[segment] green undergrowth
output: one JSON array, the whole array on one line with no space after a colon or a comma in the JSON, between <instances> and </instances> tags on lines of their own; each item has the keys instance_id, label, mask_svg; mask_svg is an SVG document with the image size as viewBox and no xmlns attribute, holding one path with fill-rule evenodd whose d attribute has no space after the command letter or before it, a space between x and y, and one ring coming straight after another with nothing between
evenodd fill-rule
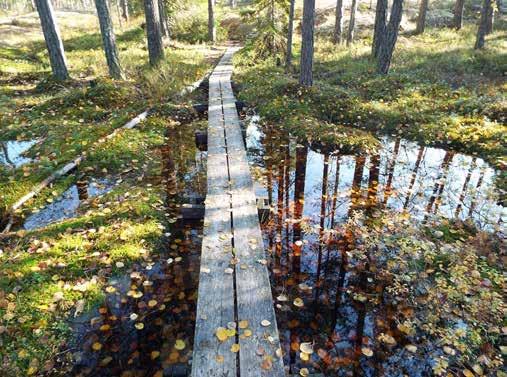
<instances>
[{"instance_id":1,"label":"green undergrowth","mask_svg":"<svg viewBox=\"0 0 507 377\"><path fill-rule=\"evenodd\" d=\"M499 20L495 26L495 32L489 37L485 51L473 51L474 27L468 25L461 31L431 28L421 36L400 36L391 71L387 76L375 73L375 64L370 57L370 39L359 40L350 48L334 45L323 39L317 40L314 71L315 81L313 88L303 89L298 85L297 74L288 75L270 59L256 65L246 51L235 58L236 68L235 80L240 98L256 108L264 121L277 124L291 132L297 130L311 141L329 136L327 132L321 133L319 129L334 129L338 137L333 143L331 138L326 142L342 148L348 140L357 141L357 134L350 137L347 133L363 131L363 143L369 150L370 140L381 135L400 136L428 146L435 146L481 157L498 170L498 188L504 187L507 180L505 171L507 146L505 122L507 110L506 86L503 77L507 64L505 35L507 28L505 21Z\"/></svg>"},{"instance_id":2,"label":"green undergrowth","mask_svg":"<svg viewBox=\"0 0 507 377\"><path fill-rule=\"evenodd\" d=\"M55 355L73 346L72 318L96 309L113 290L108 282L114 277L129 275L134 265L145 265L166 249L167 235L176 220L175 213L168 210L166 165L169 151L177 167L177 185L182 185L195 156L193 137L197 115L189 105L166 104L159 107L135 129L121 131L117 136L89 149L88 159L79 166L74 176L70 176L37 198L29 208L40 211L77 177L89 177L106 179L114 184L113 190L102 196L88 199L81 203L77 217L57 222L35 230L21 230L7 237L0 238L0 355L6 376L39 375L50 372L53 367Z\"/></svg>"}]
</instances>

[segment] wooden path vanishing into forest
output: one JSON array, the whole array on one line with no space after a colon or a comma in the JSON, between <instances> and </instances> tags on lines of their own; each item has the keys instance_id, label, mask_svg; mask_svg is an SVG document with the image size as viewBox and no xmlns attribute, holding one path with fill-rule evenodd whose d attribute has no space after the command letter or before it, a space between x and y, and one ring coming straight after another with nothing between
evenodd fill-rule
<instances>
[{"instance_id":1,"label":"wooden path vanishing into forest","mask_svg":"<svg viewBox=\"0 0 507 377\"><path fill-rule=\"evenodd\" d=\"M285 376L270 285L252 180L231 84L232 58L237 49L229 47L209 79L208 130L207 190L197 308L192 370L192 377L236 376L247 377Z\"/></svg>"}]
</instances>

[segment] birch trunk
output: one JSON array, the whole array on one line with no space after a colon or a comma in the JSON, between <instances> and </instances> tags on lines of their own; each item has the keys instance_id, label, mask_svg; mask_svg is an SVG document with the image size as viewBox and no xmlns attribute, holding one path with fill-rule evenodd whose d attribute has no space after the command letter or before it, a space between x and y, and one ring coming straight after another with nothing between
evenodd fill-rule
<instances>
[{"instance_id":1,"label":"birch trunk","mask_svg":"<svg viewBox=\"0 0 507 377\"><path fill-rule=\"evenodd\" d=\"M286 72L289 72L291 70L292 62L292 54L293 32L294 13L295 9L295 0L290 0L289 16L288 23L287 47L286 62Z\"/></svg>"},{"instance_id":2,"label":"birch trunk","mask_svg":"<svg viewBox=\"0 0 507 377\"><path fill-rule=\"evenodd\" d=\"M342 42L343 22L343 0L337 0L336 4L335 15L335 24L333 38L333 43L335 44L339 44Z\"/></svg>"},{"instance_id":3,"label":"birch trunk","mask_svg":"<svg viewBox=\"0 0 507 377\"><path fill-rule=\"evenodd\" d=\"M350 17L348 33L347 38L347 46L349 46L352 42L354 37L355 27L355 23L356 15L358 4L358 0L352 0L351 10Z\"/></svg>"}]
</instances>

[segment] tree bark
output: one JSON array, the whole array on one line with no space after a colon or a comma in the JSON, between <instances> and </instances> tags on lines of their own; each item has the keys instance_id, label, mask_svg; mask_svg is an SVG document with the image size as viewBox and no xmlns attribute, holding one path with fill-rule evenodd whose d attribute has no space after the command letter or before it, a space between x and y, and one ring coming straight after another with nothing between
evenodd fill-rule
<instances>
[{"instance_id":1,"label":"tree bark","mask_svg":"<svg viewBox=\"0 0 507 377\"><path fill-rule=\"evenodd\" d=\"M118 51L116 45L114 33L107 0L95 0L95 4L96 6L105 53L110 76L115 79L124 79L120 65Z\"/></svg>"},{"instance_id":2,"label":"tree bark","mask_svg":"<svg viewBox=\"0 0 507 377\"><path fill-rule=\"evenodd\" d=\"M231 8L235 8L236 6L236 0L230 0L230 4Z\"/></svg>"},{"instance_id":3,"label":"tree bark","mask_svg":"<svg viewBox=\"0 0 507 377\"><path fill-rule=\"evenodd\" d=\"M291 68L292 64L292 54L293 32L293 24L294 20L295 4L295 0L290 0L289 16L288 23L287 47L286 64L286 72L289 72Z\"/></svg>"},{"instance_id":4,"label":"tree bark","mask_svg":"<svg viewBox=\"0 0 507 377\"><path fill-rule=\"evenodd\" d=\"M36 5L40 20L48 52L53 75L57 80L65 80L69 78L66 59L63 45L57 24L56 25L53 9L50 0L36 0Z\"/></svg>"},{"instance_id":5,"label":"tree bark","mask_svg":"<svg viewBox=\"0 0 507 377\"><path fill-rule=\"evenodd\" d=\"M490 7L488 9L487 19L486 28L486 35L488 35L492 33L493 31L494 15L495 9L494 4L494 0L492 0L491 3Z\"/></svg>"},{"instance_id":6,"label":"tree bark","mask_svg":"<svg viewBox=\"0 0 507 377\"><path fill-rule=\"evenodd\" d=\"M387 0L377 0L375 21L372 48L372 55L377 58L378 52L380 47L383 43L385 37L386 31L387 7L388 8Z\"/></svg>"},{"instance_id":7,"label":"tree bark","mask_svg":"<svg viewBox=\"0 0 507 377\"><path fill-rule=\"evenodd\" d=\"M160 19L161 30L162 36L169 37L169 29L167 19L167 14L165 6L164 0L158 0L159 15Z\"/></svg>"},{"instance_id":8,"label":"tree bark","mask_svg":"<svg viewBox=\"0 0 507 377\"><path fill-rule=\"evenodd\" d=\"M300 66L300 74L299 83L304 86L312 86L313 82L313 65L314 43L314 24L315 0L304 0L302 28L302 41Z\"/></svg>"},{"instance_id":9,"label":"tree bark","mask_svg":"<svg viewBox=\"0 0 507 377\"><path fill-rule=\"evenodd\" d=\"M456 0L455 6L454 10L453 25L456 30L460 30L462 28L463 20L463 16L464 10L465 0Z\"/></svg>"},{"instance_id":10,"label":"tree bark","mask_svg":"<svg viewBox=\"0 0 507 377\"><path fill-rule=\"evenodd\" d=\"M476 43L474 48L477 49L481 49L484 47L485 43L485 37L487 30L488 16L489 12L489 8L491 8L492 4L491 5L491 0L483 0L483 4L481 12L481 16L477 33Z\"/></svg>"},{"instance_id":11,"label":"tree bark","mask_svg":"<svg viewBox=\"0 0 507 377\"><path fill-rule=\"evenodd\" d=\"M208 39L209 41L214 43L216 39L216 32L214 14L215 0L208 0Z\"/></svg>"},{"instance_id":12,"label":"tree bark","mask_svg":"<svg viewBox=\"0 0 507 377\"><path fill-rule=\"evenodd\" d=\"M419 14L418 15L416 27L416 34L421 34L425 31L426 18L428 7L429 0L420 0Z\"/></svg>"},{"instance_id":13,"label":"tree bark","mask_svg":"<svg viewBox=\"0 0 507 377\"><path fill-rule=\"evenodd\" d=\"M347 46L349 46L352 42L354 37L355 25L355 21L358 4L358 0L352 0L351 10L350 17L348 32L347 39Z\"/></svg>"},{"instance_id":14,"label":"tree bark","mask_svg":"<svg viewBox=\"0 0 507 377\"><path fill-rule=\"evenodd\" d=\"M163 58L164 54L160 21L159 11L157 2L159 0L144 0L145 13L146 19L146 24L149 58L150 65L154 66Z\"/></svg>"},{"instance_id":15,"label":"tree bark","mask_svg":"<svg viewBox=\"0 0 507 377\"><path fill-rule=\"evenodd\" d=\"M129 19L128 0L120 0L121 17L122 17L125 22L127 22Z\"/></svg>"},{"instance_id":16,"label":"tree bark","mask_svg":"<svg viewBox=\"0 0 507 377\"><path fill-rule=\"evenodd\" d=\"M336 4L335 17L335 24L333 38L333 43L336 44L340 44L342 41L343 18L343 0L337 0Z\"/></svg>"},{"instance_id":17,"label":"tree bark","mask_svg":"<svg viewBox=\"0 0 507 377\"><path fill-rule=\"evenodd\" d=\"M386 74L389 72L392 56L397 39L402 16L403 4L403 0L394 0L391 11L389 22L386 28L386 34L382 44L379 49L378 56L378 64L377 69L379 73Z\"/></svg>"}]
</instances>

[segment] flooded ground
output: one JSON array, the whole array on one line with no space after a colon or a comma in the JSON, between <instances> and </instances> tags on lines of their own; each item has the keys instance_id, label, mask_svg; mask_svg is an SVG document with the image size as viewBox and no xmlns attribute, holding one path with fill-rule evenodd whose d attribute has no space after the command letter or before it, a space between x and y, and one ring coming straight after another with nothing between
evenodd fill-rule
<instances>
[{"instance_id":1,"label":"flooded ground","mask_svg":"<svg viewBox=\"0 0 507 377\"><path fill-rule=\"evenodd\" d=\"M272 219L262 225L266 249L270 259L270 273L285 364L295 375L304 367L312 373L322 372L327 376L427 376L433 374L434 359L441 353L421 338L418 348L410 343L394 322L394 314L414 311L402 303L395 304L384 302L382 285L375 280L375 269L366 262L353 259L350 254L357 246L354 235L347 231L346 222L357 216L363 216L361 221L373 222L382 210L404 211L422 222L429 221L436 214L452 219L471 220L477 227L494 231L503 230L504 208L496 203L493 171L483 160L435 148L424 148L405 140L386 138L382 140L384 147L378 155L356 156L325 155L294 143L285 136L267 128L262 131L256 116L247 121L247 143L250 161L257 180L257 195L268 198L272 205Z\"/></svg>"},{"instance_id":2,"label":"flooded ground","mask_svg":"<svg viewBox=\"0 0 507 377\"><path fill-rule=\"evenodd\" d=\"M52 223L66 219L78 216L78 210L82 202L91 198L99 196L111 191L114 187L114 183L106 179L85 179L79 180L69 188L43 208L33 213L27 217L23 225L24 229L30 230L46 226Z\"/></svg>"},{"instance_id":3,"label":"flooded ground","mask_svg":"<svg viewBox=\"0 0 507 377\"><path fill-rule=\"evenodd\" d=\"M0 141L0 164L2 164L11 167L18 167L23 165L31 161L31 159L25 156L25 152L27 152L31 147L39 142L38 140L29 140L27 141Z\"/></svg>"}]
</instances>

